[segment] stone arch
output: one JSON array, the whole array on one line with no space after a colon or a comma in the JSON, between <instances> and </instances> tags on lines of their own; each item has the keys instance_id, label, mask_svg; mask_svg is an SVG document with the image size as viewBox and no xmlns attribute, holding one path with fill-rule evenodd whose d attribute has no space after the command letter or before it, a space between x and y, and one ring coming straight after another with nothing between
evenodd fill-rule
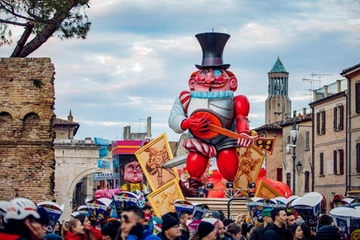
<instances>
[{"instance_id":1,"label":"stone arch","mask_svg":"<svg viewBox=\"0 0 360 240\"><path fill-rule=\"evenodd\" d=\"M19 114L19 117L22 121L26 115L30 113L34 113L38 115L40 119L40 121L43 121L44 116L43 111L39 106L28 105L23 107L22 107Z\"/></svg>"},{"instance_id":2,"label":"stone arch","mask_svg":"<svg viewBox=\"0 0 360 240\"><path fill-rule=\"evenodd\" d=\"M16 118L17 116L17 115L13 109L9 107L0 107L0 113L4 113L3 112L10 114L12 119Z\"/></svg>"},{"instance_id":3,"label":"stone arch","mask_svg":"<svg viewBox=\"0 0 360 240\"><path fill-rule=\"evenodd\" d=\"M99 173L110 172L112 171L107 171L103 169L100 169L96 167L94 167L92 168L85 169L77 174L71 181L70 186L67 193L67 196L71 196L72 198L73 192L77 183L83 178L89 174Z\"/></svg>"},{"instance_id":4,"label":"stone arch","mask_svg":"<svg viewBox=\"0 0 360 240\"><path fill-rule=\"evenodd\" d=\"M91 167L83 169L81 171L77 172L75 176L71 178L67 178L67 181L62 183L65 186L69 186L69 188L65 191L59 191L58 194L57 198L58 204L65 204L64 212L61 216L61 220L66 220L70 219L71 212L72 209L70 203L72 200L73 196L73 192L77 183L83 178L88 175L91 174L105 172L111 172L109 171L105 171L104 169L100 169L96 167Z\"/></svg>"},{"instance_id":5,"label":"stone arch","mask_svg":"<svg viewBox=\"0 0 360 240\"><path fill-rule=\"evenodd\" d=\"M1 111L3 112L0 112L0 132L2 132L2 134L0 137L1 138L7 138L12 137L12 128L13 118L11 114L5 111Z\"/></svg>"},{"instance_id":6,"label":"stone arch","mask_svg":"<svg viewBox=\"0 0 360 240\"><path fill-rule=\"evenodd\" d=\"M39 135L39 130L40 118L38 114L32 112L27 114L23 117L23 137L28 137L36 139Z\"/></svg>"}]
</instances>

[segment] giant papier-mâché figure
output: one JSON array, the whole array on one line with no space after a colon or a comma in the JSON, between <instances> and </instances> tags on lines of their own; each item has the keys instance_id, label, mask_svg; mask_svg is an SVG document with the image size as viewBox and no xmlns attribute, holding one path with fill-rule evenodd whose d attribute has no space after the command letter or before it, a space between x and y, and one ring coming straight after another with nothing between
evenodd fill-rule
<instances>
[{"instance_id":1,"label":"giant papier-m\u00e2ch\u00e9 figure","mask_svg":"<svg viewBox=\"0 0 360 240\"><path fill-rule=\"evenodd\" d=\"M236 76L231 72L227 70L231 64L223 64L222 54L226 43L230 35L222 33L211 32L197 34L196 37L201 46L203 54L202 65L195 65L198 70L191 74L188 84L191 91L183 91L176 100L171 110L168 122L170 127L177 133L182 133L188 129L192 135L184 141L184 146L189 152L186 161L186 166L190 176L189 180L189 186L185 186L180 180L180 185L185 196L197 197L199 188L203 185L201 178L207 168L209 158L216 157L219 171L226 180L232 182L238 170L238 158L237 147L248 147L253 141L255 137L249 136L249 131L248 116L250 108L249 102L246 96L242 95L233 96L238 84ZM210 123L221 128L239 133L239 138L235 139L209 130Z\"/></svg>"}]
</instances>

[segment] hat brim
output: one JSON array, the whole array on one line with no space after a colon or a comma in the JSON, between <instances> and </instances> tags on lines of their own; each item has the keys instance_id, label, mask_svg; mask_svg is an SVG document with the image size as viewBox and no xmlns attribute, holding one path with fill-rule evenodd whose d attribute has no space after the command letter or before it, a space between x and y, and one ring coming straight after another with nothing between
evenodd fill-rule
<instances>
[{"instance_id":1,"label":"hat brim","mask_svg":"<svg viewBox=\"0 0 360 240\"><path fill-rule=\"evenodd\" d=\"M230 64L226 64L212 65L199 65L195 64L195 65L197 69L210 68L218 67L219 68L228 69L230 66Z\"/></svg>"}]
</instances>

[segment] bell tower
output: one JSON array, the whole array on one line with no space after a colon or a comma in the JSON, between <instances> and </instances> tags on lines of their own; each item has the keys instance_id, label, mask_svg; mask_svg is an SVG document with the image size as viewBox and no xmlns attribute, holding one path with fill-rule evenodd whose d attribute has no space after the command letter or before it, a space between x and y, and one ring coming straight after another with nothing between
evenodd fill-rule
<instances>
[{"instance_id":1,"label":"bell tower","mask_svg":"<svg viewBox=\"0 0 360 240\"><path fill-rule=\"evenodd\" d=\"M266 108L265 117L265 124L273 123L279 121L283 121L287 118L286 114L291 114L291 101L288 95L288 78L289 74L286 70L279 57L278 57L270 72L268 74L268 96L265 103L265 110Z\"/></svg>"}]
</instances>

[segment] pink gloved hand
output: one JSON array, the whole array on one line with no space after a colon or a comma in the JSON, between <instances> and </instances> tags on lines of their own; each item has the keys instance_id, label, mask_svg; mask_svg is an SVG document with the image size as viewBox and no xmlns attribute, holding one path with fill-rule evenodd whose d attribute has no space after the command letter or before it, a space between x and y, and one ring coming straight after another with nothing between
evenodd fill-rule
<instances>
[{"instance_id":1,"label":"pink gloved hand","mask_svg":"<svg viewBox=\"0 0 360 240\"><path fill-rule=\"evenodd\" d=\"M208 127L209 123L206 117L206 113L204 116L200 118L196 117L193 115L191 116L187 119L183 120L181 124L181 128L185 130L188 129L191 131L199 131L204 132L208 130Z\"/></svg>"},{"instance_id":2,"label":"pink gloved hand","mask_svg":"<svg viewBox=\"0 0 360 240\"><path fill-rule=\"evenodd\" d=\"M255 136L251 136L245 133L241 133L240 136L242 136L238 138L237 143L239 147L243 147L247 148L248 147L252 144L253 144L254 140L255 140L259 137L257 135Z\"/></svg>"}]
</instances>

